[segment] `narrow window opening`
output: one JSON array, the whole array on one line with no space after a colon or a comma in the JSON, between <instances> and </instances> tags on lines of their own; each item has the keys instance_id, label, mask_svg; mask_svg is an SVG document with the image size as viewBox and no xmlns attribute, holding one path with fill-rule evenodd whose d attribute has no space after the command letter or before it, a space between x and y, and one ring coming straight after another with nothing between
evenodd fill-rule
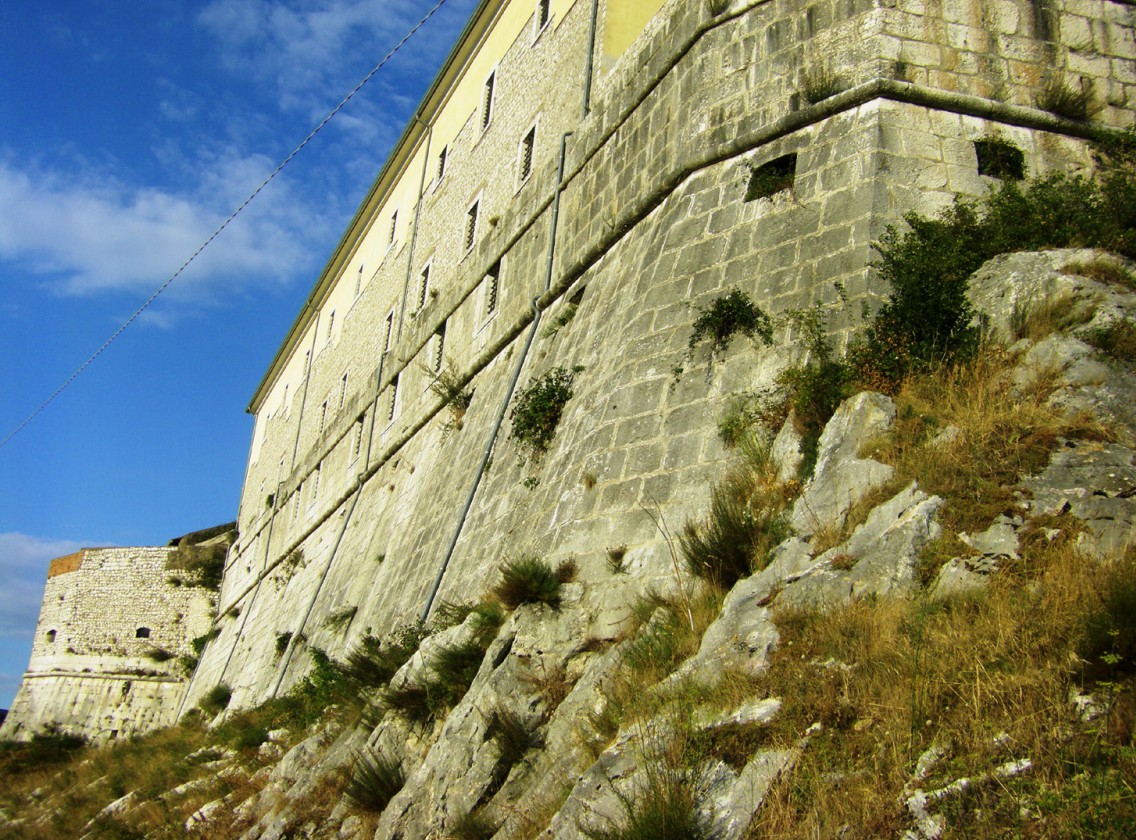
<instances>
[{"instance_id":1,"label":"narrow window opening","mask_svg":"<svg viewBox=\"0 0 1136 840\"><path fill-rule=\"evenodd\" d=\"M398 212L396 209L392 214L390 226L388 245L389 246L393 245L395 241L397 226Z\"/></svg>"},{"instance_id":2,"label":"narrow window opening","mask_svg":"<svg viewBox=\"0 0 1136 840\"><path fill-rule=\"evenodd\" d=\"M150 628L144 627L140 627L136 629L135 637L137 638L146 639L150 638L151 632Z\"/></svg>"},{"instance_id":3,"label":"narrow window opening","mask_svg":"<svg viewBox=\"0 0 1136 840\"><path fill-rule=\"evenodd\" d=\"M344 406L348 380L348 374L344 373L341 380L341 385L338 406L338 410L342 410Z\"/></svg>"},{"instance_id":4,"label":"narrow window opening","mask_svg":"<svg viewBox=\"0 0 1136 840\"><path fill-rule=\"evenodd\" d=\"M357 298L361 292L364 272L364 266L360 264L356 280L354 295Z\"/></svg>"},{"instance_id":5,"label":"narrow window opening","mask_svg":"<svg viewBox=\"0 0 1136 840\"><path fill-rule=\"evenodd\" d=\"M436 177L439 184L442 180L446 170L448 151L448 146L442 148L438 155L437 175Z\"/></svg>"},{"instance_id":6,"label":"narrow window opening","mask_svg":"<svg viewBox=\"0 0 1136 840\"><path fill-rule=\"evenodd\" d=\"M352 461L360 455L363 429L363 421L359 420L355 425L351 452Z\"/></svg>"},{"instance_id":7,"label":"narrow window opening","mask_svg":"<svg viewBox=\"0 0 1136 840\"><path fill-rule=\"evenodd\" d=\"M446 325L444 321L438 328L434 335L434 350L432 362L433 369L436 374L442 372L443 362L444 345L446 330Z\"/></svg>"},{"instance_id":8,"label":"narrow window opening","mask_svg":"<svg viewBox=\"0 0 1136 840\"><path fill-rule=\"evenodd\" d=\"M538 0L536 16L537 20L537 27L538 31L542 29L548 24L550 17L550 10L551 0Z\"/></svg>"},{"instance_id":9,"label":"narrow window opening","mask_svg":"<svg viewBox=\"0 0 1136 840\"><path fill-rule=\"evenodd\" d=\"M484 85L481 121L481 127L483 131L489 127L491 120L493 108L495 81L495 72L489 75Z\"/></svg>"},{"instance_id":10,"label":"narrow window opening","mask_svg":"<svg viewBox=\"0 0 1136 840\"><path fill-rule=\"evenodd\" d=\"M387 315L385 327L385 334L383 346L383 354L389 353L393 329L393 309Z\"/></svg>"},{"instance_id":11,"label":"narrow window opening","mask_svg":"<svg viewBox=\"0 0 1136 840\"><path fill-rule=\"evenodd\" d=\"M533 155L535 143L535 134L536 128L534 125L523 138L519 152L519 170L520 180L523 184L530 176L532 171Z\"/></svg>"},{"instance_id":12,"label":"narrow window opening","mask_svg":"<svg viewBox=\"0 0 1136 840\"><path fill-rule=\"evenodd\" d=\"M792 153L777 158L758 167L752 168L745 197L746 202L772 196L784 190L791 189L794 183L797 160L797 153Z\"/></svg>"},{"instance_id":13,"label":"narrow window opening","mask_svg":"<svg viewBox=\"0 0 1136 840\"><path fill-rule=\"evenodd\" d=\"M326 341L330 342L332 337L335 318L335 312L333 309L329 314L327 330L326 335Z\"/></svg>"},{"instance_id":14,"label":"narrow window opening","mask_svg":"<svg viewBox=\"0 0 1136 840\"><path fill-rule=\"evenodd\" d=\"M1005 180L1023 180L1025 176L1025 162L1023 152L1011 143L997 138L987 138L987 139L975 141L974 145L977 157L979 174Z\"/></svg>"},{"instance_id":15,"label":"narrow window opening","mask_svg":"<svg viewBox=\"0 0 1136 840\"><path fill-rule=\"evenodd\" d=\"M53 629L48 631L46 635L46 639L48 643L54 643L56 639L57 634L56 630Z\"/></svg>"},{"instance_id":16,"label":"narrow window opening","mask_svg":"<svg viewBox=\"0 0 1136 840\"><path fill-rule=\"evenodd\" d=\"M479 202L474 202L467 212L467 216L465 236L465 249L467 252L471 250L475 241L477 229Z\"/></svg>"},{"instance_id":17,"label":"narrow window opening","mask_svg":"<svg viewBox=\"0 0 1136 840\"><path fill-rule=\"evenodd\" d=\"M313 484L311 496L312 503L318 498L322 468L322 461L313 472Z\"/></svg>"},{"instance_id":18,"label":"narrow window opening","mask_svg":"<svg viewBox=\"0 0 1136 840\"><path fill-rule=\"evenodd\" d=\"M326 399L321 406L318 434L322 434L324 430L326 421L328 404Z\"/></svg>"},{"instance_id":19,"label":"narrow window opening","mask_svg":"<svg viewBox=\"0 0 1136 840\"><path fill-rule=\"evenodd\" d=\"M491 267L486 276L485 281L487 285L486 290L486 315L492 315L496 310L498 305L499 289L499 281L501 266L500 261L496 261Z\"/></svg>"},{"instance_id":20,"label":"narrow window opening","mask_svg":"<svg viewBox=\"0 0 1136 840\"><path fill-rule=\"evenodd\" d=\"M428 263L423 269L420 276L420 282L418 292L417 308L419 311L424 308L428 297L429 287L429 280L431 267Z\"/></svg>"},{"instance_id":21,"label":"narrow window opening","mask_svg":"<svg viewBox=\"0 0 1136 840\"><path fill-rule=\"evenodd\" d=\"M396 411L398 396L399 374L396 374L391 383L391 395L388 416L388 422L393 421Z\"/></svg>"}]
</instances>

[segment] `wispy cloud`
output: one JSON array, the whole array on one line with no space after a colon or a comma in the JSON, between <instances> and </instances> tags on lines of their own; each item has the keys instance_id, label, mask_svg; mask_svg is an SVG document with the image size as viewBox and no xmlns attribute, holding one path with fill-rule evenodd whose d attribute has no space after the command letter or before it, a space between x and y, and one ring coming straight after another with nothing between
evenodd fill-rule
<instances>
[{"instance_id":1,"label":"wispy cloud","mask_svg":"<svg viewBox=\"0 0 1136 840\"><path fill-rule=\"evenodd\" d=\"M314 115L369 70L433 5L419 0L386 0L380 4L371 0L213 0L198 14L197 23L217 40L221 59L227 67L275 85L281 108L308 111ZM455 21L467 18L476 0L451 0L438 15L451 26L430 26L417 34L413 47L399 57L409 65L434 68L449 49Z\"/></svg>"},{"instance_id":2,"label":"wispy cloud","mask_svg":"<svg viewBox=\"0 0 1136 840\"><path fill-rule=\"evenodd\" d=\"M0 639L30 638L35 628L42 599L49 560L78 551L84 544L71 540L41 538L16 532L0 532L0 573L4 580L4 596L0 600Z\"/></svg>"},{"instance_id":3,"label":"wispy cloud","mask_svg":"<svg viewBox=\"0 0 1136 840\"><path fill-rule=\"evenodd\" d=\"M0 207L5 208L5 220L0 226L0 259L18 263L64 294L82 295L111 291L143 293L154 289L180 266L273 167L263 156L222 156L213 161L194 189L178 192L131 184L110 175L86 175L14 160L10 154L0 160ZM290 198L287 184L276 183L207 249L177 285L176 297L199 302L213 298L222 285L227 295L295 279L297 274L315 263L307 247L319 226Z\"/></svg>"}]
</instances>

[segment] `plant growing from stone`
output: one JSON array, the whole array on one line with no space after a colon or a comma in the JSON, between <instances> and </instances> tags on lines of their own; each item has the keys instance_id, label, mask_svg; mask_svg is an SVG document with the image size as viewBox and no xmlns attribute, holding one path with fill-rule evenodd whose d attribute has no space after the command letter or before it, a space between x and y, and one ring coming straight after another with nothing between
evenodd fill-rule
<instances>
[{"instance_id":1,"label":"plant growing from stone","mask_svg":"<svg viewBox=\"0 0 1136 840\"><path fill-rule=\"evenodd\" d=\"M465 388L459 376L453 367L452 363L447 361L443 369L433 378L429 387L430 391L441 400L443 408L448 408L450 417L443 427L444 434L456 430L461 431L465 414L472 401L473 393L471 389Z\"/></svg>"},{"instance_id":2,"label":"plant growing from stone","mask_svg":"<svg viewBox=\"0 0 1136 840\"><path fill-rule=\"evenodd\" d=\"M733 338L737 335L760 341L767 345L772 342L772 321L752 300L746 293L735 287L718 297L707 307L698 307L699 314L693 323L685 358L687 362L691 361L698 346L704 341L710 340L710 355L707 377L710 375L714 361L727 351ZM684 369L680 364L674 371L676 383Z\"/></svg>"},{"instance_id":3,"label":"plant growing from stone","mask_svg":"<svg viewBox=\"0 0 1136 840\"><path fill-rule=\"evenodd\" d=\"M325 619L324 624L326 628L339 632L343 632L351 623L357 613L358 609L357 605L347 605L332 613Z\"/></svg>"},{"instance_id":4,"label":"plant growing from stone","mask_svg":"<svg viewBox=\"0 0 1136 840\"><path fill-rule=\"evenodd\" d=\"M509 609L515 609L523 603L544 603L557 608L560 599L561 577L546 561L527 555L506 562L500 569L501 578L492 593Z\"/></svg>"},{"instance_id":5,"label":"plant growing from stone","mask_svg":"<svg viewBox=\"0 0 1136 840\"><path fill-rule=\"evenodd\" d=\"M841 77L826 64L822 64L806 70L803 76L801 94L803 99L810 104L815 104L831 97L845 90L846 86Z\"/></svg>"},{"instance_id":6,"label":"plant growing from stone","mask_svg":"<svg viewBox=\"0 0 1136 840\"><path fill-rule=\"evenodd\" d=\"M380 814L405 784L406 778L400 763L396 760L380 754L369 753L357 755L344 795L358 808Z\"/></svg>"},{"instance_id":7,"label":"plant growing from stone","mask_svg":"<svg viewBox=\"0 0 1136 840\"><path fill-rule=\"evenodd\" d=\"M529 385L518 394L510 414L512 425L509 438L517 441L524 455L537 461L547 450L554 436L565 405L573 395L573 382L577 374L583 371L585 367L577 365L569 369L561 366L557 366Z\"/></svg>"},{"instance_id":8,"label":"plant growing from stone","mask_svg":"<svg viewBox=\"0 0 1136 840\"><path fill-rule=\"evenodd\" d=\"M199 707L207 714L214 715L227 708L232 696L232 692L229 686L224 683L219 683L207 692L202 698L199 703Z\"/></svg>"}]
</instances>

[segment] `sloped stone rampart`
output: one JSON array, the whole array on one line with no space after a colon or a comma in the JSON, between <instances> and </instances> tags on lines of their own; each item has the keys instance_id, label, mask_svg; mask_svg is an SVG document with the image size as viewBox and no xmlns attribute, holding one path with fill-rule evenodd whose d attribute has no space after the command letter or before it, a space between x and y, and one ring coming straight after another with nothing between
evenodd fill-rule
<instances>
[{"instance_id":1,"label":"sloped stone rampart","mask_svg":"<svg viewBox=\"0 0 1136 840\"><path fill-rule=\"evenodd\" d=\"M29 664L0 738L25 738L50 726L99 740L124 737L174 722L188 681L178 658L192 654L192 639L210 632L216 594L210 590L168 582L172 575L166 564L174 548L89 548L51 564ZM167 658L159 663L151 655L160 650Z\"/></svg>"},{"instance_id":2,"label":"sloped stone rampart","mask_svg":"<svg viewBox=\"0 0 1136 840\"><path fill-rule=\"evenodd\" d=\"M1068 43L1045 38L1031 15L1032 4L1007 1L991 11L986 4L813 3L808 15L792 2L733 3L727 14L712 20L700 3L668 3L640 42L597 84L591 113L567 140L566 173L549 292L544 292L555 177L554 154L414 322L407 322L401 341L382 357L371 340L358 345L376 366L372 391L346 395L343 414L316 435L296 417L270 432L277 446L300 452L293 468L267 506L258 488L279 479L275 454L251 465L242 505L242 539L233 553L222 593L220 638L208 648L191 688L191 702L220 681L236 688L235 704L255 703L286 689L306 670L314 646L340 655L363 633L381 633L415 618L426 604L537 309L541 331L523 365L520 387L557 365L584 365L554 441L540 464L517 465L518 449L501 432L438 593L441 599L472 600L489 587L505 557L533 553L555 562L573 557L590 597L613 627L626 615L626 580L612 580L602 556L606 545L624 545L636 586L665 586L672 576L672 549L659 525L673 533L700 510L724 452L713 431L725 395L770 384L790 356L737 341L723 363L708 368L704 350L673 387L673 368L681 362L695 309L734 285L773 315L816 302L826 306L836 335L854 325L861 305L876 306L882 290L873 287L871 243L886 227L910 209L926 213L945 207L956 195L981 195L993 181L979 175L974 141L996 135L1020 147L1030 175L1091 165L1083 138L1089 130L1036 108L1036 95L1045 72L1075 63ZM1136 52L1129 43L1130 14L1110 3L1056 11L1048 30L1092 17L1094 49L1110 57L1093 76L1119 103ZM447 417L423 372L437 327L446 324L446 353L473 396L462 430L444 433ZM793 188L752 202L744 199L752 168L795 154ZM381 329L377 316L353 328L346 322L340 343L312 374L315 394L331 393L335 358L354 358L350 329ZM807 73L828 61L849 89L814 105L802 98ZM503 257L501 309L485 324L484 274ZM1125 106L1105 105L1098 122L1123 122ZM276 640L285 634L298 641L276 656ZM353 613L349 624L328 623L334 616Z\"/></svg>"}]
</instances>

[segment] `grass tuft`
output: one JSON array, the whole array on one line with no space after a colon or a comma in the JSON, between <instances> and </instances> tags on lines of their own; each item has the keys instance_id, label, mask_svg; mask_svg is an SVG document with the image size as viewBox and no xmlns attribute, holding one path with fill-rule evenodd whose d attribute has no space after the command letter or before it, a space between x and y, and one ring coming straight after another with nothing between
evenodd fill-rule
<instances>
[{"instance_id":1,"label":"grass tuft","mask_svg":"<svg viewBox=\"0 0 1136 840\"><path fill-rule=\"evenodd\" d=\"M493 593L507 609L515 609L523 603L545 603L555 608L559 605L561 581L558 575L547 562L531 556L523 556L514 560L507 561L501 568L501 579L494 588Z\"/></svg>"},{"instance_id":2,"label":"grass tuft","mask_svg":"<svg viewBox=\"0 0 1136 840\"><path fill-rule=\"evenodd\" d=\"M405 784L406 776L397 760L382 755L366 754L357 756L345 793L346 797L358 808L380 814Z\"/></svg>"}]
</instances>

